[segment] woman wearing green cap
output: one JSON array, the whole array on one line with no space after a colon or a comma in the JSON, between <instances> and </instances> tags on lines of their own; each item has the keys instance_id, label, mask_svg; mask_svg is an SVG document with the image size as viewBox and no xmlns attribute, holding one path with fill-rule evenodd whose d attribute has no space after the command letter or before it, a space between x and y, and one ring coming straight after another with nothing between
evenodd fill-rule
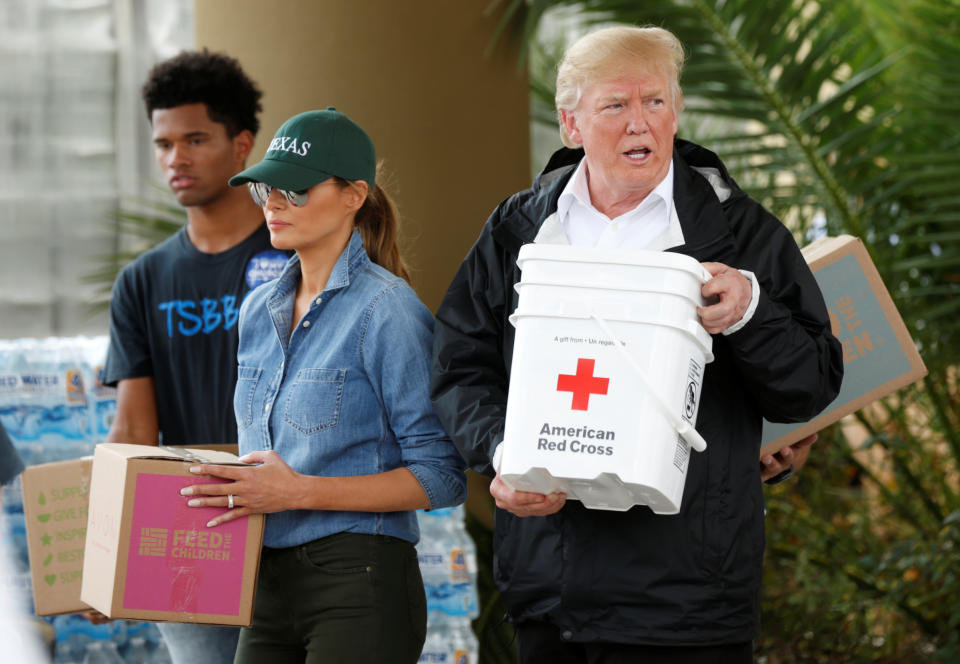
<instances>
[{"instance_id":1,"label":"woman wearing green cap","mask_svg":"<svg viewBox=\"0 0 960 664\"><path fill-rule=\"evenodd\" d=\"M194 471L233 481L185 488L191 506L227 507L208 527L250 514L267 513L253 624L242 632L235 662L416 662L426 631L425 597L414 545L419 538L415 509L455 505L465 498L464 464L434 414L428 395L432 317L411 288L397 246L397 220L392 202L376 181L375 151L367 133L343 114L332 108L295 115L278 130L262 161L232 178L231 185L248 185L255 200L262 206L274 247L296 251L279 278L249 293L239 314L238 380L234 398L240 449L250 467L197 466Z\"/></svg>"}]
</instances>

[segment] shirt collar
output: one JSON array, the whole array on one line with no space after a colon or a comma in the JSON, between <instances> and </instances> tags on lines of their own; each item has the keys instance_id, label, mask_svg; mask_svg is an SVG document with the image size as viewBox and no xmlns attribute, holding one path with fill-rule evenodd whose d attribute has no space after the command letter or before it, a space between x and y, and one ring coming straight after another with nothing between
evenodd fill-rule
<instances>
[{"instance_id":1,"label":"shirt collar","mask_svg":"<svg viewBox=\"0 0 960 664\"><path fill-rule=\"evenodd\" d=\"M587 181L586 164L585 157L579 163L560 195L557 205L557 212L561 220L566 217L574 203L578 202L589 209L596 210L592 205ZM653 190L632 212L639 210L642 206L651 204L651 196L665 201L669 209L673 199L673 182L674 166L673 159L671 159L667 175Z\"/></svg>"},{"instance_id":2,"label":"shirt collar","mask_svg":"<svg viewBox=\"0 0 960 664\"><path fill-rule=\"evenodd\" d=\"M339 257L324 288L324 292L349 286L351 276L356 270L365 255L359 230L354 229L347 245ZM278 303L282 302L296 292L297 287L301 277L301 267L299 257L295 252L284 268L273 290L271 301Z\"/></svg>"},{"instance_id":3,"label":"shirt collar","mask_svg":"<svg viewBox=\"0 0 960 664\"><path fill-rule=\"evenodd\" d=\"M324 288L324 292L335 289L346 287L350 283L350 279L356 269L364 254L361 235L358 230L354 228L347 246L338 259Z\"/></svg>"}]
</instances>

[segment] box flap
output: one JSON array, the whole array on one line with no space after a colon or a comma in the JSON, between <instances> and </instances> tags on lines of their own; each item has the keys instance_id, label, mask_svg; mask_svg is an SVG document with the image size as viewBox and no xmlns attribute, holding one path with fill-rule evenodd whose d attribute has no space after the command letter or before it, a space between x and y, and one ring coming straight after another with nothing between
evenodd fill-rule
<instances>
[{"instance_id":1,"label":"box flap","mask_svg":"<svg viewBox=\"0 0 960 664\"><path fill-rule=\"evenodd\" d=\"M51 470L56 469L61 466L65 468L71 466L81 461L93 461L93 455L86 455L81 457L77 457L72 459L50 462L28 466L22 471L21 482L28 482L32 481L34 476L41 476L48 473ZM89 470L87 470L85 482L88 487L89 484Z\"/></svg>"},{"instance_id":2,"label":"box flap","mask_svg":"<svg viewBox=\"0 0 960 664\"><path fill-rule=\"evenodd\" d=\"M177 460L193 463L203 463L223 465L246 465L239 461L239 457L229 452L191 448L156 446L119 443L102 443L96 446L124 458L135 458Z\"/></svg>"},{"instance_id":3,"label":"box flap","mask_svg":"<svg viewBox=\"0 0 960 664\"><path fill-rule=\"evenodd\" d=\"M802 248L801 252L806 262L814 269L814 263L823 257L828 255L851 242L860 242L859 238L846 234L842 234L837 236L830 236L822 237L807 245Z\"/></svg>"}]
</instances>

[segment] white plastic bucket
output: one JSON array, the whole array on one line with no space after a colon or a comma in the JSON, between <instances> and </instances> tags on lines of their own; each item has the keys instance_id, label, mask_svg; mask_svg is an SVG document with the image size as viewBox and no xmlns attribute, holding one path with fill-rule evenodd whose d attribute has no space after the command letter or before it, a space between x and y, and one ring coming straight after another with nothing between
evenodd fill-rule
<instances>
[{"instance_id":1,"label":"white plastic bucket","mask_svg":"<svg viewBox=\"0 0 960 664\"><path fill-rule=\"evenodd\" d=\"M706 444L694 429L705 365L712 360L712 340L697 319L696 307L703 304L699 289L710 276L692 257L669 253L599 249L558 245L525 245L517 258L522 274L518 308L510 318L516 329L500 476L513 489L541 492L562 491L593 509L626 510L635 505L647 505L659 515L679 512L691 446L702 451Z\"/></svg>"}]
</instances>

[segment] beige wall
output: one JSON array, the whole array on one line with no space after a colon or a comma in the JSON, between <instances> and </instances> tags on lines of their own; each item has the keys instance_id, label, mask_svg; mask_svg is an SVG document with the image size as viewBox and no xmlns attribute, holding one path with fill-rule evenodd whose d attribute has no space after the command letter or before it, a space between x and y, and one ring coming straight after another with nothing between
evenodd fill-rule
<instances>
[{"instance_id":1,"label":"beige wall","mask_svg":"<svg viewBox=\"0 0 960 664\"><path fill-rule=\"evenodd\" d=\"M498 18L484 15L488 0L196 0L197 46L227 52L236 57L264 91L262 126L254 154L259 160L275 130L288 117L301 111L335 105L367 130L392 177L384 183L401 210L405 255L413 268L413 284L429 308L435 310L466 251L470 248L488 214L502 198L529 185L528 93L525 74L518 72L516 52L501 44L492 55L484 55Z\"/></svg>"}]
</instances>

